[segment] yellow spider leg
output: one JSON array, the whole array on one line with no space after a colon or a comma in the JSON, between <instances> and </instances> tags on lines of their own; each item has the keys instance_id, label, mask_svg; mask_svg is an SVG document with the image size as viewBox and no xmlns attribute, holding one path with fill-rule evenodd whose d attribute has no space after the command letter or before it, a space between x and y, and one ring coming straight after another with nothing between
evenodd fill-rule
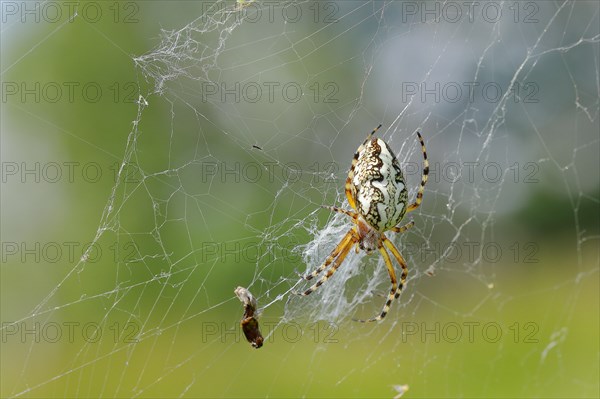
<instances>
[{"instance_id":1,"label":"yellow spider leg","mask_svg":"<svg viewBox=\"0 0 600 399\"><path fill-rule=\"evenodd\" d=\"M388 271L392 285L388 298L382 310L381 314L373 318L366 320L355 319L355 321L363 322L371 322L383 320L387 314L390 308L392 301L399 296L398 285L396 275L389 255L383 246L379 246L379 250L382 255Z\"/></svg>"},{"instance_id":2,"label":"yellow spider leg","mask_svg":"<svg viewBox=\"0 0 600 399\"><path fill-rule=\"evenodd\" d=\"M354 212L345 210L334 206L321 206L332 211L344 214L352 218L355 223L358 218L358 214ZM360 252L359 251L359 247L357 245L356 249L356 253Z\"/></svg>"},{"instance_id":3,"label":"yellow spider leg","mask_svg":"<svg viewBox=\"0 0 600 399\"><path fill-rule=\"evenodd\" d=\"M419 132L417 132L418 138L421 144L424 161L424 166L421 183L419 188L415 202L408 206L406 211L407 213L413 211L419 207L422 201L423 194L425 185L427 183L429 170L429 164L426 151L425 145L422 137Z\"/></svg>"},{"instance_id":4,"label":"yellow spider leg","mask_svg":"<svg viewBox=\"0 0 600 399\"><path fill-rule=\"evenodd\" d=\"M307 296L313 292L330 278L335 272L339 267L347 255L350 250L357 240L353 229L349 232L351 238L350 239L341 250L339 256L335 260L333 264L324 276L312 286L299 295L303 296Z\"/></svg>"},{"instance_id":5,"label":"yellow spider leg","mask_svg":"<svg viewBox=\"0 0 600 399\"><path fill-rule=\"evenodd\" d=\"M322 265L309 274L302 276L303 279L308 281L314 278L329 266L333 261L348 244L352 240L353 236L353 231L351 228L348 232L325 260Z\"/></svg>"},{"instance_id":6,"label":"yellow spider leg","mask_svg":"<svg viewBox=\"0 0 600 399\"><path fill-rule=\"evenodd\" d=\"M400 296L402 290L406 283L406 279L408 274L408 268L406 262L398 250L394 245L388 238L384 236L383 241L385 245L390 251L394 257L400 265L402 270L400 281L396 295L396 298Z\"/></svg>"},{"instance_id":7,"label":"yellow spider leg","mask_svg":"<svg viewBox=\"0 0 600 399\"><path fill-rule=\"evenodd\" d=\"M348 202L352 209L356 209L356 205L352 192L352 179L350 175L350 173L346 180L345 187L345 191ZM354 168L355 161L353 159L353 164L352 169ZM353 175L353 169L352 171L351 169L352 177Z\"/></svg>"},{"instance_id":8,"label":"yellow spider leg","mask_svg":"<svg viewBox=\"0 0 600 399\"><path fill-rule=\"evenodd\" d=\"M345 191L347 199L352 209L356 209L356 205L354 197L352 190L353 184L352 186L352 181L354 177L354 170L356 165L358 161L359 155L362 151L367 143L371 138L373 134L377 132L377 130L382 126L381 124L373 130L367 137L364 142L360 145L355 153L352 161L351 168L348 174L345 185Z\"/></svg>"},{"instance_id":9,"label":"yellow spider leg","mask_svg":"<svg viewBox=\"0 0 600 399\"><path fill-rule=\"evenodd\" d=\"M411 221L405 225L398 227L399 226L391 228L390 231L392 231L396 233L401 233L405 231L414 226L414 221Z\"/></svg>"},{"instance_id":10,"label":"yellow spider leg","mask_svg":"<svg viewBox=\"0 0 600 399\"><path fill-rule=\"evenodd\" d=\"M358 218L358 214L354 212L346 210L333 206L321 206L324 208L329 210L333 212L336 212L344 214L354 219Z\"/></svg>"}]
</instances>

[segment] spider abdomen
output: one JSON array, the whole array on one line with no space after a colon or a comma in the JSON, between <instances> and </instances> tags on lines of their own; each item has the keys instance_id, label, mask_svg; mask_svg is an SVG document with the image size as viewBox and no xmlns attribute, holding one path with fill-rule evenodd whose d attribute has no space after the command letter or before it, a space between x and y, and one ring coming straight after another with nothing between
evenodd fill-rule
<instances>
[{"instance_id":1,"label":"spider abdomen","mask_svg":"<svg viewBox=\"0 0 600 399\"><path fill-rule=\"evenodd\" d=\"M356 203L358 213L374 228L381 232L388 230L395 226L401 221L405 214L408 197L401 169L398 161L391 149L386 142L378 138L374 138L365 142L363 150L359 152L358 160L354 168L354 173L351 190Z\"/></svg>"}]
</instances>

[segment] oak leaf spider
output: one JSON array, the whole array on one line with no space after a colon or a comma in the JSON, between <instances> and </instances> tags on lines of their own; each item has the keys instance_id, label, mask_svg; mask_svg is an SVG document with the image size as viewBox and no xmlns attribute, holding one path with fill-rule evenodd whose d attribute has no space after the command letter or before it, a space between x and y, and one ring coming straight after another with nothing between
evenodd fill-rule
<instances>
[{"instance_id":1,"label":"oak leaf spider","mask_svg":"<svg viewBox=\"0 0 600 399\"><path fill-rule=\"evenodd\" d=\"M429 168L425 145L422 136L417 132L418 139L421 145L424 162L422 177L415 202L408 205L408 195L399 162L388 144L383 140L371 136L383 125L379 124L367 137L355 152L345 185L345 192L349 204L354 211L345 210L335 207L324 207L336 212L342 213L352 218L353 225L340 242L321 265L310 273L301 277L307 281L312 280L331 265L325 274L314 285L298 295L307 296L313 292L330 278L340 266L352 248L356 244L368 254L377 248L383 257L392 285L388 298L379 316L366 320L356 320L362 322L380 321L385 318L394 299L398 298L405 284L408 271L406 263L399 251L384 233L388 231L400 233L415 225L413 221L402 226L398 226L406 214L418 208L422 201L424 188L428 178ZM388 250L400 265L402 272L399 285Z\"/></svg>"}]
</instances>

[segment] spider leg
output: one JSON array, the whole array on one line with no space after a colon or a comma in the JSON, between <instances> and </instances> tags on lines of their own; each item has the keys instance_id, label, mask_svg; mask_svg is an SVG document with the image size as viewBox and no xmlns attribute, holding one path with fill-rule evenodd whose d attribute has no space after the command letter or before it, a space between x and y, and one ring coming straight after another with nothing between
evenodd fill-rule
<instances>
[{"instance_id":1,"label":"spider leg","mask_svg":"<svg viewBox=\"0 0 600 399\"><path fill-rule=\"evenodd\" d=\"M350 239L341 250L338 257L335 260L324 276L320 279L312 286L302 293L299 294L302 296L307 296L313 292L330 278L335 272L339 267L349 252L352 247L357 241L357 236L356 238L353 228L349 233L350 235Z\"/></svg>"},{"instance_id":2,"label":"spider leg","mask_svg":"<svg viewBox=\"0 0 600 399\"><path fill-rule=\"evenodd\" d=\"M363 143L362 146L367 145L365 144L369 141L373 134L375 134L382 126L382 124L380 124L370 133L369 134ZM357 152L357 155L362 149L360 146L359 149Z\"/></svg>"},{"instance_id":3,"label":"spider leg","mask_svg":"<svg viewBox=\"0 0 600 399\"><path fill-rule=\"evenodd\" d=\"M355 222L356 224L356 219L357 221L359 215L355 212L349 211L333 206L325 206L323 205L322 207L330 210L331 211L341 213L346 215L352 218ZM356 253L360 252L359 251L359 247L357 245L356 249ZM307 279L308 280L311 278Z\"/></svg>"},{"instance_id":4,"label":"spider leg","mask_svg":"<svg viewBox=\"0 0 600 399\"><path fill-rule=\"evenodd\" d=\"M395 246L387 237L383 236L383 242L390 251L398 263L400 264L402 271L398 288L395 297L399 297L402 291L402 290L406 283L406 279L408 274L408 268L406 262L398 250Z\"/></svg>"},{"instance_id":5,"label":"spider leg","mask_svg":"<svg viewBox=\"0 0 600 399\"><path fill-rule=\"evenodd\" d=\"M333 212L341 213L346 215L354 219L358 218L358 214L354 212L346 210L333 206L329 206L323 205L322 207L329 210Z\"/></svg>"},{"instance_id":6,"label":"spider leg","mask_svg":"<svg viewBox=\"0 0 600 399\"><path fill-rule=\"evenodd\" d=\"M390 229L390 231L392 231L396 233L401 233L405 231L414 226L414 221L412 221L402 226L397 226Z\"/></svg>"},{"instance_id":7,"label":"spider leg","mask_svg":"<svg viewBox=\"0 0 600 399\"><path fill-rule=\"evenodd\" d=\"M352 240L354 234L352 229L350 229L343 238L340 242L333 250L323 263L317 269L306 275L300 277L307 281L308 281L314 278L329 266L340 254L349 244Z\"/></svg>"},{"instance_id":8,"label":"spider leg","mask_svg":"<svg viewBox=\"0 0 600 399\"><path fill-rule=\"evenodd\" d=\"M383 245L380 245L379 250L382 255L388 271L392 285L388 298L384 306L381 313L377 316L373 318L366 320L355 319L355 321L362 322L371 322L383 320L387 314L394 299L396 299L399 295L398 285L396 275L389 255Z\"/></svg>"},{"instance_id":9,"label":"spider leg","mask_svg":"<svg viewBox=\"0 0 600 399\"><path fill-rule=\"evenodd\" d=\"M348 202L352 209L356 209L356 205L352 191L352 181L354 174L354 166L356 162L357 158L354 158L352 164L352 168L346 180L345 187L345 191Z\"/></svg>"},{"instance_id":10,"label":"spider leg","mask_svg":"<svg viewBox=\"0 0 600 399\"><path fill-rule=\"evenodd\" d=\"M358 163L359 155L362 151L367 143L371 138L373 134L377 132L377 130L383 125L379 124L367 137L364 141L358 148L353 157L351 168L348 174L345 185L345 191L347 199L352 209L356 209L356 205L354 197L352 181L354 178L354 170L357 163Z\"/></svg>"},{"instance_id":11,"label":"spider leg","mask_svg":"<svg viewBox=\"0 0 600 399\"><path fill-rule=\"evenodd\" d=\"M424 161L424 166L421 183L419 188L415 202L411 204L407 207L406 212L410 212L413 211L419 207L422 201L423 194L425 185L427 183L429 170L429 164L426 151L425 145L422 137L419 132L417 132L418 138L420 142L422 150Z\"/></svg>"}]
</instances>

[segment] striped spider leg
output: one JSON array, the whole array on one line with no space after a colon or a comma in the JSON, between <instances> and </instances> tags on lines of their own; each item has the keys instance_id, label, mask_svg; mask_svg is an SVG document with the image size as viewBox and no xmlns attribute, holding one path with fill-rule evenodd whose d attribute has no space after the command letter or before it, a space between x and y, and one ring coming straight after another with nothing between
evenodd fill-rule
<instances>
[{"instance_id":1,"label":"striped spider leg","mask_svg":"<svg viewBox=\"0 0 600 399\"><path fill-rule=\"evenodd\" d=\"M345 186L345 191L348 202L353 210L345 210L335 207L326 207L332 211L342 213L352 218L353 225L323 263L317 269L302 277L308 281L316 277L329 267L325 274L313 285L299 295L308 296L323 284L337 271L352 248L357 245L356 250L363 250L368 254L377 249L383 257L392 285L387 299L380 314L368 320L356 320L362 322L370 322L384 320L394 299L398 298L406 282L408 267L400 252L384 233L388 231L402 233L414 225L412 221L402 226L398 226L406 214L418 208L422 202L424 188L428 178L429 168L425 145L422 136L417 132L424 160L424 167L421 181L415 201L408 206L408 194L398 160L389 146L384 140L371 137L382 125L378 125L368 136L355 152ZM402 270L399 284L388 250L400 266Z\"/></svg>"}]
</instances>

